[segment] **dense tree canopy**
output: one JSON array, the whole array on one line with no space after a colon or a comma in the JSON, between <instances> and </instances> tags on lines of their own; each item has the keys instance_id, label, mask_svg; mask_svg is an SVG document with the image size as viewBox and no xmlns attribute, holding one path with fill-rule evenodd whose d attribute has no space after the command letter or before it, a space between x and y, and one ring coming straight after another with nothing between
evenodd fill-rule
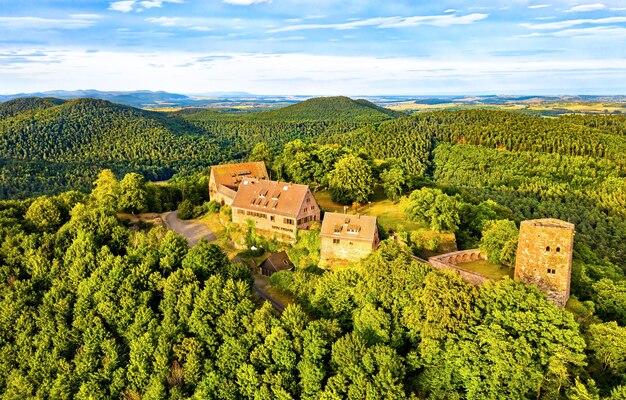
<instances>
[{"instance_id":1,"label":"dense tree canopy","mask_svg":"<svg viewBox=\"0 0 626 400\"><path fill-rule=\"evenodd\" d=\"M425 187L411 193L405 206L405 212L408 218L412 220L426 222L433 230L447 230L456 231L460 222L459 212L461 207L461 203L458 198L445 194L439 189L434 189Z\"/></svg>"},{"instance_id":2,"label":"dense tree canopy","mask_svg":"<svg viewBox=\"0 0 626 400\"><path fill-rule=\"evenodd\" d=\"M624 116L568 116L549 118L486 110L430 112L409 117L359 101L335 98L314 100L278 111L235 115L203 110L171 114L154 113L94 100L23 100L0 104L0 198L25 198L0 203L0 392L7 398L198 398L217 399L460 398L622 398L626 393L623 343L626 320L626 208ZM206 167L216 162L248 158L268 161L274 178L331 188L336 200L366 202L377 181L392 200L418 187L402 202L410 219L424 222L433 229L456 231L460 248L482 245L501 261L512 263L517 222L527 218L555 217L575 223L577 231L572 275L573 313L554 307L540 291L507 278L475 288L453 274L434 271L414 260L407 246L390 240L356 266L329 273L315 267L319 258L319 236L309 231L287 250L299 268L272 276L272 284L298 300L280 315L256 301L248 268L230 262L222 249L205 241L190 249L184 238L161 227L132 233L115 215L121 211L168 211L186 203L191 217L215 207L208 202ZM96 180L90 197L78 192L59 193L70 188L87 191ZM167 186L143 182L171 178Z\"/></svg>"},{"instance_id":3,"label":"dense tree canopy","mask_svg":"<svg viewBox=\"0 0 626 400\"><path fill-rule=\"evenodd\" d=\"M519 231L514 221L506 220L492 220L485 224L482 234L482 238L480 242L480 248L482 252L486 254L489 261L498 264L505 264L510 266L514 266L519 235Z\"/></svg>"},{"instance_id":4,"label":"dense tree canopy","mask_svg":"<svg viewBox=\"0 0 626 400\"><path fill-rule=\"evenodd\" d=\"M347 155L335 162L335 167L328 175L328 185L332 194L333 200L345 204L349 204L353 202L366 203L373 192L373 186L374 182L371 169L368 163L363 159L353 155Z\"/></svg>"}]
</instances>

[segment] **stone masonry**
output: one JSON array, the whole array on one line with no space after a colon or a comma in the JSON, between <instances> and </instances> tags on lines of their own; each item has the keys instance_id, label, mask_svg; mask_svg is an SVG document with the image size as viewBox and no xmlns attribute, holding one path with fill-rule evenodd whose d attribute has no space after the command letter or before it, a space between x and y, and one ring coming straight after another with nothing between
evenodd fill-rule
<instances>
[{"instance_id":1,"label":"stone masonry","mask_svg":"<svg viewBox=\"0 0 626 400\"><path fill-rule=\"evenodd\" d=\"M535 284L538 288L546 293L549 300L560 307L564 307L570 295L570 289L573 247L575 228L573 224L556 219L539 219L533 220L521 221L515 268L515 279L523 281L528 284Z\"/></svg>"}]
</instances>

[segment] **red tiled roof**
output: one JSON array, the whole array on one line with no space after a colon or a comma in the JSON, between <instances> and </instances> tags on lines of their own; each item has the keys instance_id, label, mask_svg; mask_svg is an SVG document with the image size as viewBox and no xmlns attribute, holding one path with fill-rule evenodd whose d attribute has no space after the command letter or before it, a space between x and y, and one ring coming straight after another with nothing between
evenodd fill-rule
<instances>
[{"instance_id":1,"label":"red tiled roof","mask_svg":"<svg viewBox=\"0 0 626 400\"><path fill-rule=\"evenodd\" d=\"M258 179L268 179L268 174L264 162L260 162L250 162L234 164L227 164L211 166L211 174L214 178L217 186L222 185L232 188L236 188L246 176Z\"/></svg>"},{"instance_id":2,"label":"red tiled roof","mask_svg":"<svg viewBox=\"0 0 626 400\"><path fill-rule=\"evenodd\" d=\"M239 186L237 193L233 201L232 207L292 217L296 219L310 189L307 185L293 184L281 182L265 180L258 181L251 179L244 179Z\"/></svg>"},{"instance_id":3,"label":"red tiled roof","mask_svg":"<svg viewBox=\"0 0 626 400\"><path fill-rule=\"evenodd\" d=\"M326 212L322 221L321 236L356 240L374 242L377 229L377 218L372 216L345 214Z\"/></svg>"}]
</instances>

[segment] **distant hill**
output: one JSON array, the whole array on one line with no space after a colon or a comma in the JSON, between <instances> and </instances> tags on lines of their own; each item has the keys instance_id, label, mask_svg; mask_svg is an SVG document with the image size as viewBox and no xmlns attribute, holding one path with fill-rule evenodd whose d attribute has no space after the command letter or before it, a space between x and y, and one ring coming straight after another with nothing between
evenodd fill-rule
<instances>
[{"instance_id":1,"label":"distant hill","mask_svg":"<svg viewBox=\"0 0 626 400\"><path fill-rule=\"evenodd\" d=\"M353 100L347 97L339 96L341 97L324 97L314 98L280 109L249 115L253 118L260 119L311 121L341 121L348 120L358 122L373 122L386 120L396 118L406 114L377 106L365 99Z\"/></svg>"},{"instance_id":2,"label":"distant hill","mask_svg":"<svg viewBox=\"0 0 626 400\"><path fill-rule=\"evenodd\" d=\"M52 97L60 99L90 98L95 99L106 100L117 103L139 107L171 102L176 105L186 101L192 101L189 97L185 95L170 93L162 91L152 92L154 91L108 91L88 90L66 91L58 90L60 91L52 91L35 93L7 95L0 95L0 102L18 98L37 97Z\"/></svg>"}]
</instances>

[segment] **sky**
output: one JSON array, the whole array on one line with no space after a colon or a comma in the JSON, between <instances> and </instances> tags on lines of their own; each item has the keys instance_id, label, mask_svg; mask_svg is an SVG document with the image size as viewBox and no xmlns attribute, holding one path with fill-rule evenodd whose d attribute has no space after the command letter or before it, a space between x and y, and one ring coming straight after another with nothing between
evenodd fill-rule
<instances>
[{"instance_id":1,"label":"sky","mask_svg":"<svg viewBox=\"0 0 626 400\"><path fill-rule=\"evenodd\" d=\"M159 90L189 94L242 91L262 95L350 95L539 94L626 94L626 1L508 0L453 1L389 0L141 0L0 0L0 94L83 89L112 90Z\"/></svg>"}]
</instances>

